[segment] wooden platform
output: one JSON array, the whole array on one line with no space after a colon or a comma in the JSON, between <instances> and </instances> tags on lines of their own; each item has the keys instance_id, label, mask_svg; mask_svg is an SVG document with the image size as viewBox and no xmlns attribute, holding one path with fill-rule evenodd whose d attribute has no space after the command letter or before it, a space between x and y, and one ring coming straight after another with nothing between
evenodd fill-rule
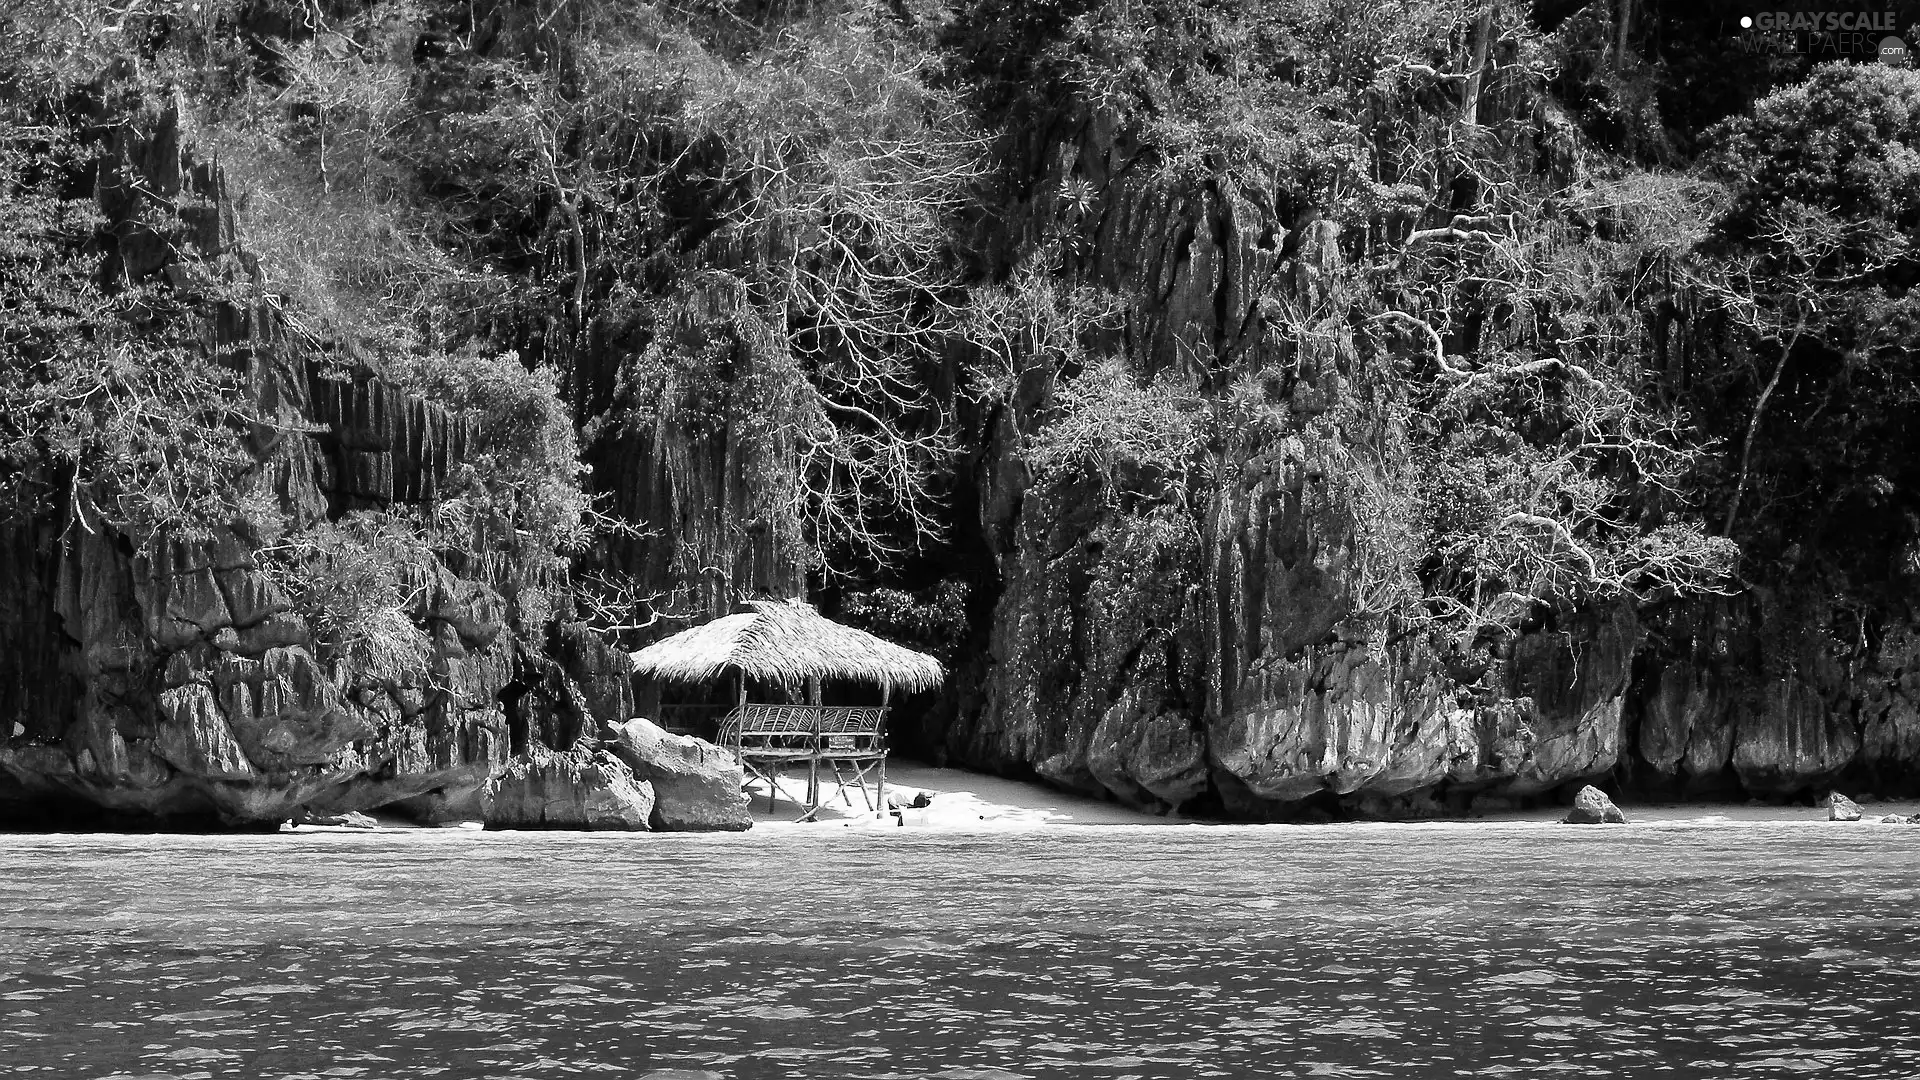
<instances>
[{"instance_id":1,"label":"wooden platform","mask_svg":"<svg viewBox=\"0 0 1920 1080\"><path fill-rule=\"evenodd\" d=\"M868 811L885 813L886 756L885 725L887 707L792 704L745 704L729 712L719 726L717 744L733 752L749 775L767 779L769 810L780 793L807 808L803 817L811 818L822 805L822 785L831 779L836 793L852 807L849 787L857 789ZM787 770L800 767L806 770L807 784L805 802L780 788ZM877 781L875 794L870 800L865 782L870 773Z\"/></svg>"}]
</instances>

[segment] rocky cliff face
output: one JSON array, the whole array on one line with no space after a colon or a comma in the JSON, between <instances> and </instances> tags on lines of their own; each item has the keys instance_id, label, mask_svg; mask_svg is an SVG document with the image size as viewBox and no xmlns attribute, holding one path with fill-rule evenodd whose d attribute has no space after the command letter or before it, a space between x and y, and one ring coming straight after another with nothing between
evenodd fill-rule
<instances>
[{"instance_id":1,"label":"rocky cliff face","mask_svg":"<svg viewBox=\"0 0 1920 1080\"><path fill-rule=\"evenodd\" d=\"M44 521L8 524L0 533L0 637L10 656L0 673L0 712L10 730L0 752L0 814L55 820L81 806L134 817L276 823L301 811L350 811L425 795L475 789L515 751L543 741L565 747L600 719L624 720L632 702L617 659L576 628L553 627L552 651L515 644L513 592L527 583L525 570L477 536L472 547L440 551L416 575L406 616L429 644L421 663L381 675L325 655L313 627L261 562L267 539L222 527L208 541L161 541L145 553L82 506L63 529ZM210 346L230 357L262 422L248 433L258 466L240 482L276 503L291 530L361 511L432 505L451 473L469 460L470 420L386 382L360 365L299 348L274 302L219 303L209 323ZM245 274L232 202L218 169L195 163L184 143L177 103L152 129L120 128L104 166L100 200L116 238L107 258L129 282L180 281L189 259L231 275Z\"/></svg>"},{"instance_id":2,"label":"rocky cliff face","mask_svg":"<svg viewBox=\"0 0 1920 1080\"><path fill-rule=\"evenodd\" d=\"M1920 758L1920 682L1916 681L1916 640L1909 624L1874 647L1865 642L1836 642L1810 629L1831 624L1818 599L1757 590L1741 596L1691 605L1669 614L1660 625L1662 644L1643 651L1626 704L1620 776L1631 787L1674 796L1720 796L1742 792L1763 797L1801 797L1836 784L1860 791L1903 794L1914 790Z\"/></svg>"},{"instance_id":3,"label":"rocky cliff face","mask_svg":"<svg viewBox=\"0 0 1920 1080\"><path fill-rule=\"evenodd\" d=\"M1019 461L1027 424L1046 390L1032 379L996 419L980 469L984 535L995 548L1002 579L978 711L960 710L943 743L953 759L1151 808L1259 819L1310 813L1427 814L1566 795L1590 780L1648 794L1788 798L1823 790L1844 775L1863 787L1910 790L1917 742L1910 641L1840 653L1801 641L1780 658L1783 613L1754 596L1658 609L1659 646L1627 606L1559 615L1497 651L1490 670L1461 671L1458 659L1418 635L1375 641L1351 622L1359 573L1352 515L1326 480L1349 459L1310 420L1342 410L1341 444L1377 434L1383 388L1356 383L1352 337L1334 334L1299 350L1276 400L1290 421L1276 430L1230 432L1208 466L1215 483L1190 506L1119 507L1097 484L1037 483ZM1270 197L1214 187L1181 197L1141 177L1111 125L1095 117L1082 123L1034 184L1043 193L1073 179L1099 192L1083 271L1129 300L1127 349L1148 370L1191 366L1193 357L1245 357L1270 347L1271 306L1326 315L1344 310L1352 275L1332 222L1280 220ZM1565 134L1543 120L1541 145L1559 147Z\"/></svg>"}]
</instances>

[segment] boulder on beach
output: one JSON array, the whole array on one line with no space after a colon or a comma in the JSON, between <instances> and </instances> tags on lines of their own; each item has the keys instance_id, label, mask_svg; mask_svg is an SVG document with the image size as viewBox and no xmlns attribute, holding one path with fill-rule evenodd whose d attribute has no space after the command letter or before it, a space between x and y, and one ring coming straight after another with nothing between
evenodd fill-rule
<instances>
[{"instance_id":1,"label":"boulder on beach","mask_svg":"<svg viewBox=\"0 0 1920 1080\"><path fill-rule=\"evenodd\" d=\"M647 831L655 800L650 785L637 779L624 763L603 750L551 751L537 745L531 751L511 761L488 780L481 793L480 806L486 826L491 829L558 829L624 831Z\"/></svg>"},{"instance_id":2,"label":"boulder on beach","mask_svg":"<svg viewBox=\"0 0 1920 1080\"><path fill-rule=\"evenodd\" d=\"M1915 823L1916 818L1904 816L1897 814L1888 814L1879 819L1880 823L1891 824L1908 824Z\"/></svg>"},{"instance_id":3,"label":"boulder on beach","mask_svg":"<svg viewBox=\"0 0 1920 1080\"><path fill-rule=\"evenodd\" d=\"M1854 801L1841 793L1835 791L1830 793L1827 799L1828 813L1828 821L1859 821L1862 817L1862 810Z\"/></svg>"},{"instance_id":4,"label":"boulder on beach","mask_svg":"<svg viewBox=\"0 0 1920 1080\"><path fill-rule=\"evenodd\" d=\"M1627 818L1605 793L1588 784L1579 791L1564 822L1576 824L1627 823Z\"/></svg>"},{"instance_id":5,"label":"boulder on beach","mask_svg":"<svg viewBox=\"0 0 1920 1080\"><path fill-rule=\"evenodd\" d=\"M607 724L604 748L632 770L633 776L651 785L655 797L650 823L656 831L741 831L751 828L753 821L744 789L744 771L729 752L700 738L671 734L645 718L634 718L621 725Z\"/></svg>"}]
</instances>

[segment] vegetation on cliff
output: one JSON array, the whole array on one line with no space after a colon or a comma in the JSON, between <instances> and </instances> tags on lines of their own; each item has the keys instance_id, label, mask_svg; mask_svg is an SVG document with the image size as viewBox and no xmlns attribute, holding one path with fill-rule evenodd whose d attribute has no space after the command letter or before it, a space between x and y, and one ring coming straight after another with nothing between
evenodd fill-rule
<instances>
[{"instance_id":1,"label":"vegetation on cliff","mask_svg":"<svg viewBox=\"0 0 1920 1080\"><path fill-rule=\"evenodd\" d=\"M1870 61L1742 60L1735 29L1633 2L1523 6L1501 0L767 3L756 0L208 0L0 2L0 286L7 315L0 387L0 496L37 581L57 578L80 533L101 529L144 567L178 545L235 545L303 628L297 638L351 700L390 702L393 739L504 629L515 659L465 689L462 715L502 715L500 753L577 729L581 651L554 636L579 619L632 646L758 595L812 593L832 610L940 653L959 674L904 737L925 750L1148 804L1258 816L1304 799L1536 793L1614 771L1628 783L1788 792L1861 769L1885 780L1920 762L1920 702L1906 692L1920 535L1911 453L1920 77ZM73 695L137 713L107 725L133 744L164 744L161 695L221 682L217 619L203 633L142 644L139 663L88 671ZM8 635L35 633L53 586L18 586ZM66 720L37 718L31 737L78 746ZM461 619L431 598L460 593L494 614ZM530 720L517 705L533 687L557 704Z\"/></svg>"}]
</instances>

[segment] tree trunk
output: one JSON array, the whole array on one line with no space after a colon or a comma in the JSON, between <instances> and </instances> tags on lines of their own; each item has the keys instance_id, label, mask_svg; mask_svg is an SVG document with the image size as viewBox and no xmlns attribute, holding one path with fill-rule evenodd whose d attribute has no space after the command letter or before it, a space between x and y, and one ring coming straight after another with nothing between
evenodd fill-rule
<instances>
[{"instance_id":1,"label":"tree trunk","mask_svg":"<svg viewBox=\"0 0 1920 1080\"><path fill-rule=\"evenodd\" d=\"M562 182L557 167L556 156L551 148L543 144L541 148L541 156L561 212L567 223L571 242L571 269L574 280L570 308L573 330L576 335L584 332L584 303L587 281L586 258L586 244L577 194L570 194Z\"/></svg>"},{"instance_id":2,"label":"tree trunk","mask_svg":"<svg viewBox=\"0 0 1920 1080\"><path fill-rule=\"evenodd\" d=\"M1492 8L1482 9L1476 19L1469 39L1470 67L1464 87L1461 117L1463 123L1470 126L1478 124L1478 107L1490 51L1492 32Z\"/></svg>"},{"instance_id":3,"label":"tree trunk","mask_svg":"<svg viewBox=\"0 0 1920 1080\"><path fill-rule=\"evenodd\" d=\"M1759 427L1770 399L1781 379L1792 350L1805 329L1806 317L1803 313L1799 318L1791 335L1783 346L1771 377L1757 401L1745 434L1735 491L1723 524L1722 534L1730 537L1749 476L1751 454Z\"/></svg>"},{"instance_id":4,"label":"tree trunk","mask_svg":"<svg viewBox=\"0 0 1920 1080\"><path fill-rule=\"evenodd\" d=\"M1623 66L1629 53L1629 40L1636 14L1636 0L1616 0L1615 39L1612 50L1615 67Z\"/></svg>"}]
</instances>

